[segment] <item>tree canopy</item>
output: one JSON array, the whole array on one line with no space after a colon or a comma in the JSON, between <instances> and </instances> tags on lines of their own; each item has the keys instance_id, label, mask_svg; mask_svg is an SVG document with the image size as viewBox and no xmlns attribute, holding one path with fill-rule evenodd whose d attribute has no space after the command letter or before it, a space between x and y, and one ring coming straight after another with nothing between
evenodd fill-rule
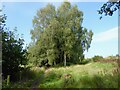
<instances>
[{"instance_id":1,"label":"tree canopy","mask_svg":"<svg viewBox=\"0 0 120 90\"><path fill-rule=\"evenodd\" d=\"M49 4L45 7L37 11L37 13L34 17L33 22L33 28L31 31L31 37L33 41L31 45L29 46L28 53L29 53L28 57L30 60L30 62L32 62L36 65L40 65L38 66L45 65L54 65L62 63L64 63L64 66L66 66L66 62L73 63L80 63L80 60L82 60L84 56L84 51L89 49L92 40L93 32L90 30L89 32L86 28L82 27L83 17L83 12L77 9L79 8L75 5L73 6L68 2L64 2L60 7L56 8L53 5Z\"/></svg>"},{"instance_id":2,"label":"tree canopy","mask_svg":"<svg viewBox=\"0 0 120 90\"><path fill-rule=\"evenodd\" d=\"M16 80L16 79L15 75L19 72L21 68L20 65L25 65L27 61L25 56L26 50L23 49L24 39L19 37L19 36L15 34L16 32L16 27L14 31L9 31L8 27L7 29L6 27L6 23L5 25L6 19L6 15L4 14L5 15L0 15L0 30L1 34L0 34L2 37L1 41L2 43L2 74L5 79L8 76L6 75L10 75L11 79L12 80Z\"/></svg>"},{"instance_id":3,"label":"tree canopy","mask_svg":"<svg viewBox=\"0 0 120 90\"><path fill-rule=\"evenodd\" d=\"M104 3L100 9L99 11L98 9L98 14L102 15L103 13L105 16L109 15L107 16L112 16L114 12L120 9L120 0L109 0L108 2ZM100 20L102 17L101 15Z\"/></svg>"}]
</instances>

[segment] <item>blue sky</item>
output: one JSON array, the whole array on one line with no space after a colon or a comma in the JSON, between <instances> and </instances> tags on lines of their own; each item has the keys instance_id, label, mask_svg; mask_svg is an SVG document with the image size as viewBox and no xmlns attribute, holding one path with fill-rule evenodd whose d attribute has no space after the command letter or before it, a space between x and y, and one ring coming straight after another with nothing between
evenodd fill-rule
<instances>
[{"instance_id":1,"label":"blue sky","mask_svg":"<svg viewBox=\"0 0 120 90\"><path fill-rule=\"evenodd\" d=\"M107 17L103 16L102 20L99 19L100 15L97 14L97 10L101 7L104 2L71 2L72 5L77 4L79 10L83 11L84 15L84 18L82 26L87 28L88 30L92 30L94 34L90 49L89 48L88 52L85 52L85 57L91 57L95 55L101 55L105 57L111 55L116 55L118 52L118 12L115 12L113 16L112 17L108 16ZM5 7L3 13L5 13L7 16L7 20L6 22L8 28L9 26L10 30L13 30L16 26L19 34L24 34L23 37L25 39L25 43L28 44L31 42L31 38L30 31L32 28L32 20L33 18L36 14L37 10L41 8L46 6L48 2L12 2L5 2L1 4L6 6ZM61 4L60 2L54 3L56 2L50 2L57 7Z\"/></svg>"}]
</instances>

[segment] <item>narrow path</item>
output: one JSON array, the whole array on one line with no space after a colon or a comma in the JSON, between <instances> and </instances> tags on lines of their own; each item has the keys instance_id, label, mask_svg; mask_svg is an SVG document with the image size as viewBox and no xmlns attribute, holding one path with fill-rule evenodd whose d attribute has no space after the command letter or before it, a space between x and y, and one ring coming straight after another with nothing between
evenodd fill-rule
<instances>
[{"instance_id":1,"label":"narrow path","mask_svg":"<svg viewBox=\"0 0 120 90\"><path fill-rule=\"evenodd\" d=\"M40 77L35 80L32 84L32 90L36 90L37 87L38 89L38 86L41 82L44 77L44 73L40 75Z\"/></svg>"}]
</instances>

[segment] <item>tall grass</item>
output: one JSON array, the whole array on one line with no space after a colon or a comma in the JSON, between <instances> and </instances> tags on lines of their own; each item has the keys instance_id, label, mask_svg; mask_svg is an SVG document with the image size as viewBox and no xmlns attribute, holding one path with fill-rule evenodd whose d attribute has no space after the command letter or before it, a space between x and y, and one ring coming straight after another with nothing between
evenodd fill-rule
<instances>
[{"instance_id":1,"label":"tall grass","mask_svg":"<svg viewBox=\"0 0 120 90\"><path fill-rule=\"evenodd\" d=\"M39 87L42 88L117 88L118 86L118 80L120 75L116 69L116 73L113 71L118 67L113 66L110 62L109 64L107 63L90 63L92 64L80 65L74 65L69 67L55 68L51 68L47 71L46 71L44 79L44 82L39 84ZM66 78L65 76L67 74L72 76Z\"/></svg>"},{"instance_id":2,"label":"tall grass","mask_svg":"<svg viewBox=\"0 0 120 90\"><path fill-rule=\"evenodd\" d=\"M37 87L40 88L117 88L118 86L118 80L120 80L120 75L119 70L117 66L117 64L109 63L105 63L95 62L97 63L92 62L84 65L73 65L65 67L57 67L50 68L46 70L42 67L43 68L37 67L33 67L28 70L24 71L22 74L22 80L18 82L14 83L11 84L11 87L14 87L19 88L17 87L23 88L28 87L32 87L33 82L34 82L40 78L40 75L43 75L42 80L38 83ZM25 81L22 81L23 80Z\"/></svg>"},{"instance_id":3,"label":"tall grass","mask_svg":"<svg viewBox=\"0 0 120 90\"><path fill-rule=\"evenodd\" d=\"M19 73L18 74L18 78L19 78L18 81L14 82L10 82L9 87L6 82L8 81L4 80L3 83L2 88L27 88L31 87L35 80L37 80L40 76L41 75L44 73L45 69L42 67L43 68L35 67L30 67L32 68L27 68L22 71L21 73L21 77L19 77Z\"/></svg>"}]
</instances>

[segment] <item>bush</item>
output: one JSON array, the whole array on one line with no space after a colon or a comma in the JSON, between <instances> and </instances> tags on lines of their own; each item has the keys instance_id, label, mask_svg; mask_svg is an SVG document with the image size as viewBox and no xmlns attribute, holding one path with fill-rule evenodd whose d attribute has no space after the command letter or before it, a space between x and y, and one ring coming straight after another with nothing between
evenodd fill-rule
<instances>
[{"instance_id":1,"label":"bush","mask_svg":"<svg viewBox=\"0 0 120 90\"><path fill-rule=\"evenodd\" d=\"M12 81L16 81L16 73L20 72L21 68L20 65L26 65L27 63L27 61L26 56L27 52L24 48L23 50L24 40L25 39L20 38L16 38L17 34L16 36L15 31L10 31L5 29L5 30L0 31L2 32L2 71L4 78L7 78L7 75L10 75L11 78L9 79Z\"/></svg>"},{"instance_id":2,"label":"bush","mask_svg":"<svg viewBox=\"0 0 120 90\"><path fill-rule=\"evenodd\" d=\"M95 56L92 58L94 62L96 62L100 60L101 60L105 59L101 56L97 56L99 55Z\"/></svg>"},{"instance_id":3,"label":"bush","mask_svg":"<svg viewBox=\"0 0 120 90\"><path fill-rule=\"evenodd\" d=\"M113 60L117 60L119 58L116 56L109 56L105 59Z\"/></svg>"},{"instance_id":4,"label":"bush","mask_svg":"<svg viewBox=\"0 0 120 90\"><path fill-rule=\"evenodd\" d=\"M92 61L92 59L90 58L88 58L83 60L79 63L82 64L86 64Z\"/></svg>"}]
</instances>

